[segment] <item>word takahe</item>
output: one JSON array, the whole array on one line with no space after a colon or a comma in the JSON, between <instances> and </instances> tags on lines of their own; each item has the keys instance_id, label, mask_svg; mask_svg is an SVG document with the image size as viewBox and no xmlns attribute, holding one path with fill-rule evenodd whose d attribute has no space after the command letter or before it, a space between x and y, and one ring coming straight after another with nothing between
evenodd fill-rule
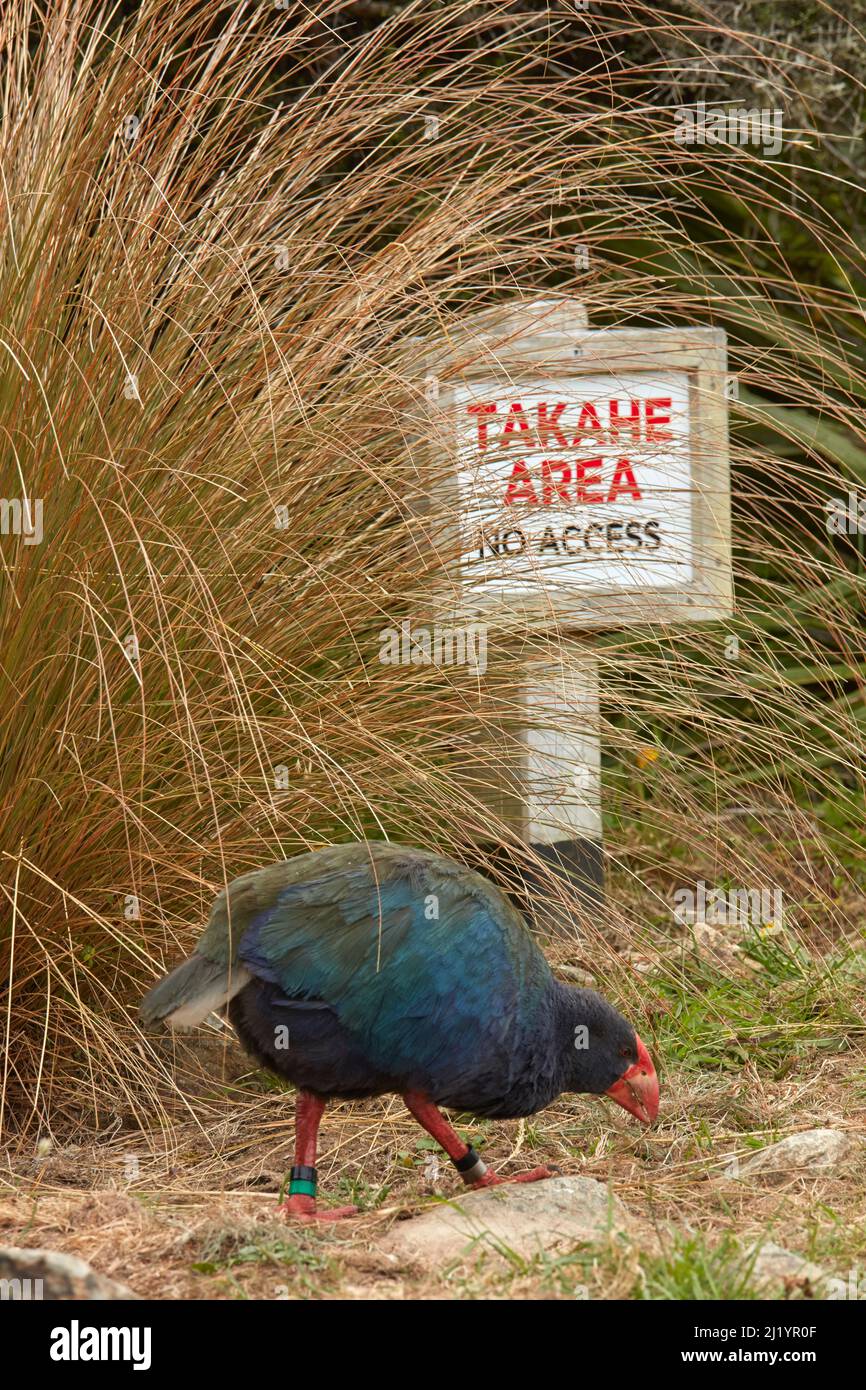
<instances>
[{"instance_id":1,"label":"word takahe","mask_svg":"<svg viewBox=\"0 0 866 1390\"><path fill-rule=\"evenodd\" d=\"M535 1114L565 1091L607 1095L647 1125L658 1115L658 1080L648 1052L632 1027L598 993L557 983L516 908L481 875L441 855L387 843L359 842L314 851L243 875L218 896L196 951L155 986L141 1003L141 1021L190 1028L224 1007L243 1045L260 1064L298 1087L294 1162L284 1212L302 1220L337 1219L356 1208L316 1211L318 1128L327 1099L399 1094L420 1125L439 1142L467 1185L476 1189L502 1182L450 1126L437 1107L489 1117L513 1118ZM551 1176L552 1170L541 1166L511 1179L526 1182Z\"/></svg>"}]
</instances>

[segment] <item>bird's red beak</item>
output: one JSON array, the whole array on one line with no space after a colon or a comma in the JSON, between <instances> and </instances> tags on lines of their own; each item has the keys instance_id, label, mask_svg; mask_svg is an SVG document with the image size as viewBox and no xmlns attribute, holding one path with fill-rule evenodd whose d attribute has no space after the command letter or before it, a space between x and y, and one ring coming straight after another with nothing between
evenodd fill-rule
<instances>
[{"instance_id":1,"label":"bird's red beak","mask_svg":"<svg viewBox=\"0 0 866 1390\"><path fill-rule=\"evenodd\" d=\"M638 1060L604 1093L636 1117L644 1124L649 1125L657 1118L659 1102L659 1089L658 1080L652 1061L641 1039L637 1037Z\"/></svg>"}]
</instances>

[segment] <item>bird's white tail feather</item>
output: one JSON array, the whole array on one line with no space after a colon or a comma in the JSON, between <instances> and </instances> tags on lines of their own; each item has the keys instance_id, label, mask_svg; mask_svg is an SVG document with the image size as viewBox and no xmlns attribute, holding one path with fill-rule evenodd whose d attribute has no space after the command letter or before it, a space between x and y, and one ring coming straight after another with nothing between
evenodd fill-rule
<instances>
[{"instance_id":1,"label":"bird's white tail feather","mask_svg":"<svg viewBox=\"0 0 866 1390\"><path fill-rule=\"evenodd\" d=\"M179 1008L166 1016L165 1021L171 1028L181 1030L195 1027L204 1021L208 1015L219 1010L251 980L252 976L243 966L236 965L231 974L230 982L223 982L214 986L196 998L185 1003Z\"/></svg>"},{"instance_id":2,"label":"bird's white tail feather","mask_svg":"<svg viewBox=\"0 0 866 1390\"><path fill-rule=\"evenodd\" d=\"M164 1020L173 1028L187 1029L198 1025L213 1012L221 1008L249 982L252 976L245 967L237 963L230 965L213 961L196 952L156 984L142 1000L139 1015L144 1026L150 1026Z\"/></svg>"}]
</instances>

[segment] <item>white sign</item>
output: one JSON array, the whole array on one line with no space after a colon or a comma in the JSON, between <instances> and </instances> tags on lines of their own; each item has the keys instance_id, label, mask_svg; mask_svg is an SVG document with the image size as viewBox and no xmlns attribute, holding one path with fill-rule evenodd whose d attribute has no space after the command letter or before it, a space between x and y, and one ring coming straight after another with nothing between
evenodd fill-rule
<instances>
[{"instance_id":1,"label":"white sign","mask_svg":"<svg viewBox=\"0 0 866 1390\"><path fill-rule=\"evenodd\" d=\"M565 298L499 306L493 313L470 318L425 360L426 380L435 382L435 392L428 392L430 488L424 510L426 528L437 554L440 577L432 601L440 611L521 627L554 623L565 630L648 622L717 619L732 612L732 587L725 336L714 328L588 330L581 306Z\"/></svg>"},{"instance_id":2,"label":"white sign","mask_svg":"<svg viewBox=\"0 0 866 1390\"><path fill-rule=\"evenodd\" d=\"M621 591L688 584L694 573L689 425L689 381L686 372L644 373L616 375L589 374L534 382L529 388L505 387L490 378L455 387L452 399L456 418L463 539L462 566L466 582L498 580L505 594L578 584L587 591Z\"/></svg>"}]
</instances>

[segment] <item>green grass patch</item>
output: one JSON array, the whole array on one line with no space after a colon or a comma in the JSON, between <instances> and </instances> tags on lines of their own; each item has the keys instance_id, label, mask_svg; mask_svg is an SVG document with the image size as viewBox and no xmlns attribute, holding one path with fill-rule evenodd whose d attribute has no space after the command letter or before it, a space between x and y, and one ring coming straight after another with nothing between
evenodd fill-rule
<instances>
[{"instance_id":1,"label":"green grass patch","mask_svg":"<svg viewBox=\"0 0 866 1390\"><path fill-rule=\"evenodd\" d=\"M866 970L862 955L853 953L815 963L799 949L773 939L754 937L745 942L745 953L762 964L752 977L731 977L696 957L683 962L682 973L659 981L655 987L668 1007L658 1018L657 1041L660 1052L687 1067L738 1070L749 1060L778 1077L801 1055L817 1050L847 1051L865 1031L860 1007Z\"/></svg>"}]
</instances>

